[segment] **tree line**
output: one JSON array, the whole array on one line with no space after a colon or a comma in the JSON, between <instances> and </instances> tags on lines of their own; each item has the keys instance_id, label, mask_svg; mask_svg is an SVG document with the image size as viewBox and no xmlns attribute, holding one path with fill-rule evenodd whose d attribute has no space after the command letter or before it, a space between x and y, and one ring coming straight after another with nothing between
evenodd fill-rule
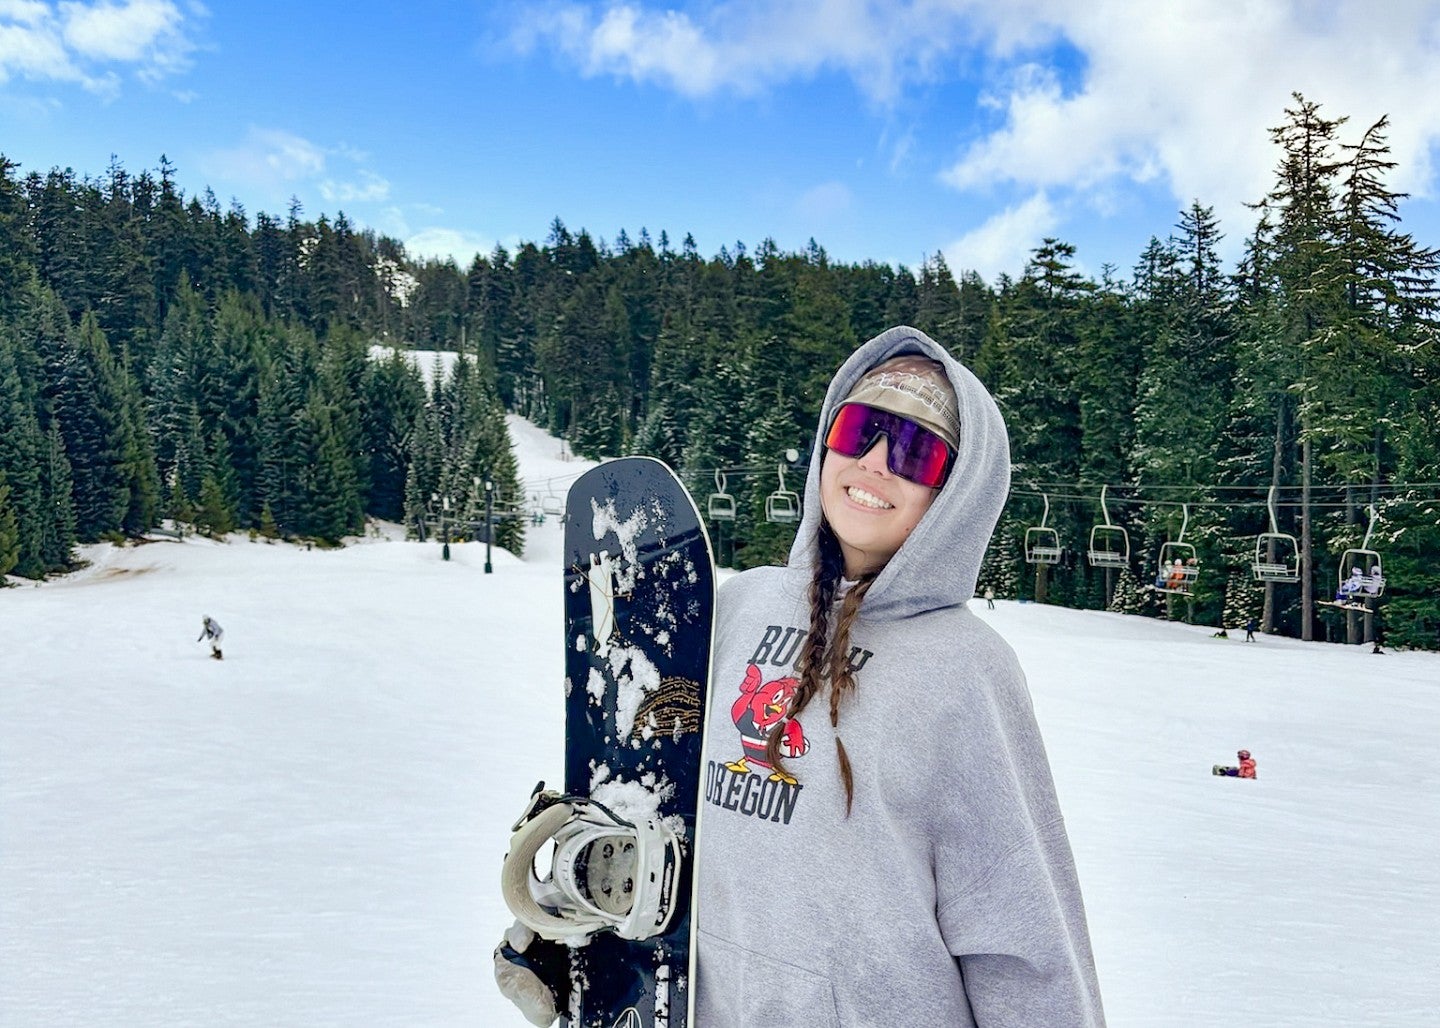
<instances>
[{"instance_id":1,"label":"tree line","mask_svg":"<svg viewBox=\"0 0 1440 1028\"><path fill-rule=\"evenodd\" d=\"M1218 257L1222 226L1197 198L1125 273L1080 274L1073 245L1046 238L1019 274L988 283L933 254L916 267L834 261L816 242L799 252L735 243L704 259L692 239L620 231L611 242L554 221L545 240L479 254L467 265L412 258L397 241L323 215L311 222L295 202L283 219L180 194L171 165L132 176L115 163L97 180L58 170L25 174L0 157L0 565L32 577L69 566L73 542L139 531L165 516L205 525L338 540L372 515L422 526L442 497L473 514L481 480L492 480L506 512L526 505L504 430L503 411L519 412L560 435L582 457L643 451L681 468L703 509L722 480L737 502L735 521L714 525L726 559L741 567L783 559L795 526L765 519L766 501L784 481L798 489L813 425L830 374L858 343L897 323L922 328L974 369L997 398L1010 428L1015 488L981 574L1001 594L1237 625L1253 614L1276 632L1351 638L1382 628L1391 644L1440 647L1440 486L1440 365L1435 350L1438 255L1403 232L1383 117L1346 141L1346 124L1298 94L1271 135L1277 153L1273 188L1255 200L1240 262L1227 271ZM1341 552L1364 538L1372 509L1389 587L1377 621L1325 608ZM1279 533L1294 533L1306 572L1296 585L1254 583L1248 570L1273 486ZM1182 522L1203 568L1190 600L1161 602L1144 590L1164 541L1177 539ZM1130 533L1128 569L1093 568L1084 557L1090 529L1107 518ZM1024 537L1047 501L1064 559L1039 571L1025 560ZM401 354L374 360L373 343L464 355L430 384ZM523 520L505 520L505 544L523 546Z\"/></svg>"}]
</instances>

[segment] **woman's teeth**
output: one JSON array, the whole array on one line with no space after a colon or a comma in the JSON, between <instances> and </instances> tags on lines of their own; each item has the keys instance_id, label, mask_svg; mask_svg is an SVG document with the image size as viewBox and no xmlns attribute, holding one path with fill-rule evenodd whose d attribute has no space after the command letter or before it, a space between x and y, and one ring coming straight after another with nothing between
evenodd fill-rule
<instances>
[{"instance_id":1,"label":"woman's teeth","mask_svg":"<svg viewBox=\"0 0 1440 1028\"><path fill-rule=\"evenodd\" d=\"M847 489L847 496L858 504L876 509L890 509L893 505L870 493L857 487L851 487Z\"/></svg>"}]
</instances>

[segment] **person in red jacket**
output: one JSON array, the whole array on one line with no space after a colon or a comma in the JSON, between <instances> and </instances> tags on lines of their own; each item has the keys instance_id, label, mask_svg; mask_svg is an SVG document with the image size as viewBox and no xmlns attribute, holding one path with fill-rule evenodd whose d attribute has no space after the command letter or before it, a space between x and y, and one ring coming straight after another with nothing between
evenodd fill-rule
<instances>
[{"instance_id":1,"label":"person in red jacket","mask_svg":"<svg viewBox=\"0 0 1440 1028\"><path fill-rule=\"evenodd\" d=\"M1212 769L1213 774L1220 776L1256 779L1256 762L1247 749L1242 749L1237 752L1238 766L1229 766L1215 765Z\"/></svg>"}]
</instances>

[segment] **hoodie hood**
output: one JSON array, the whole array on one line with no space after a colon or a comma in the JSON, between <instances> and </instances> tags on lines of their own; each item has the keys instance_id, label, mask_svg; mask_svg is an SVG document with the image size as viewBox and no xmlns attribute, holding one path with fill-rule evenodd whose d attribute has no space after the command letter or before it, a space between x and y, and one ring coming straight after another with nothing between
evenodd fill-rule
<instances>
[{"instance_id":1,"label":"hoodie hood","mask_svg":"<svg viewBox=\"0 0 1440 1028\"><path fill-rule=\"evenodd\" d=\"M965 603L974 593L982 560L1010 488L1009 436L995 401L971 371L950 356L945 349L918 329L902 326L888 330L858 348L841 367L830 383L818 423L805 488L803 515L789 558L790 567L808 569L815 560L819 527L823 516L819 486L825 432L836 410L867 371L893 356L916 352L939 362L945 369L957 399L960 422L959 448L951 474L922 519L868 591L861 616L901 617Z\"/></svg>"}]
</instances>

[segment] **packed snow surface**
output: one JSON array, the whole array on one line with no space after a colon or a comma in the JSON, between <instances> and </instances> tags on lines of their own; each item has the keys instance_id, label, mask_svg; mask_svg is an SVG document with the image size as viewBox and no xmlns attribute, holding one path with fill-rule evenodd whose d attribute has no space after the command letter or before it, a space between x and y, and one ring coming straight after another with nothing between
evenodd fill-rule
<instances>
[{"instance_id":1,"label":"packed snow surface","mask_svg":"<svg viewBox=\"0 0 1440 1028\"><path fill-rule=\"evenodd\" d=\"M452 561L386 527L335 552L232 538L85 549L90 567L64 579L0 591L0 1024L20 1026L517 1026L527 1023L494 991L490 952L509 922L497 882L510 828L537 781L562 784L563 704L561 529L554 517L529 532L524 560L497 551L486 576L484 544L451 544ZM1210 638L1210 629L1001 601L978 611L1014 645L1028 674L1079 867L1110 1025L1143 1028L1435 1025L1440 957L1440 657L1266 638L1255 644ZM587 466L531 425L510 419L528 495L552 503ZM1243 746L1258 759L1256 782L1211 776ZM206 613L226 628L223 663L196 639Z\"/></svg>"}]
</instances>

